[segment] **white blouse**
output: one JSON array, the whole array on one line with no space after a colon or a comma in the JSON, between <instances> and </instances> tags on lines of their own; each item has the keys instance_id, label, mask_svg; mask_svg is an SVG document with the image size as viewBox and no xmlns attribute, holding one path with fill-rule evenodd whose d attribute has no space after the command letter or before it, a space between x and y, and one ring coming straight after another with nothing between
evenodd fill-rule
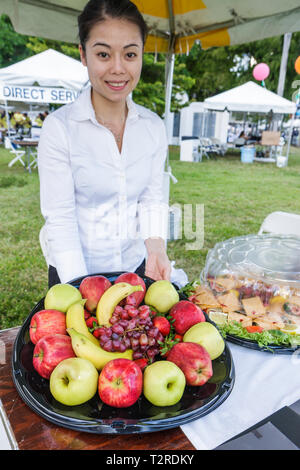
<instances>
[{"instance_id":1,"label":"white blouse","mask_svg":"<svg viewBox=\"0 0 300 470\"><path fill-rule=\"evenodd\" d=\"M165 126L161 118L151 111L127 99L128 113L124 132L122 149L120 153L113 134L105 127L97 122L91 100L91 88L86 88L74 103L62 107L48 116L44 122L38 149L38 166L40 181L40 192L41 212L45 219L45 226L52 265L57 269L61 282L65 283L77 277L100 272L133 271L138 267L146 256L145 240L150 237L158 237L167 238L168 206L163 200L163 178L165 161L167 153L167 140Z\"/></svg>"}]
</instances>

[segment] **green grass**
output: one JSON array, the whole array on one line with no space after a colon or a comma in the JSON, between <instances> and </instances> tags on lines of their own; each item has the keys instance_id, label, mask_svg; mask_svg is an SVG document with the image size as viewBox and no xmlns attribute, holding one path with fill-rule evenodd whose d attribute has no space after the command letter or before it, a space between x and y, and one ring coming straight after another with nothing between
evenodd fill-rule
<instances>
[{"instance_id":1,"label":"green grass","mask_svg":"<svg viewBox=\"0 0 300 470\"><path fill-rule=\"evenodd\" d=\"M204 204L204 246L199 250L186 250L186 243L192 241L185 238L168 243L168 252L170 259L176 261L176 267L184 269L191 280L197 278L204 266L207 251L220 241L235 236L257 232L265 216L272 211L281 210L299 213L300 149L292 149L288 168L279 169L273 164L255 163L251 165L241 163L239 154L230 155L213 160L205 160L201 163L180 162L178 148L172 147L170 154L170 162L173 173L178 180L178 184L170 183L170 204ZM18 164L8 169L10 156L7 150L0 148L0 329L21 325L38 300L44 296L47 290L47 267L39 246L39 231L43 224L39 206L39 183L37 169L30 175Z\"/></svg>"}]
</instances>

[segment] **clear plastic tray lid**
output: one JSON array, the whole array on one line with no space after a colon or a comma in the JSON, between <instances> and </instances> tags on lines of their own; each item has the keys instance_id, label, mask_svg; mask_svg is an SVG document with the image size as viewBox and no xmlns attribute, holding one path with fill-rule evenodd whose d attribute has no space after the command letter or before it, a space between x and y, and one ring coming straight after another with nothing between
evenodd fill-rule
<instances>
[{"instance_id":1,"label":"clear plastic tray lid","mask_svg":"<svg viewBox=\"0 0 300 470\"><path fill-rule=\"evenodd\" d=\"M229 274L241 277L247 277L267 282L299 288L300 286L300 238L293 236L264 234L266 235L250 235L232 238L216 244L214 248L207 255L205 267L201 274L201 279L204 283L209 277L224 276Z\"/></svg>"}]
</instances>

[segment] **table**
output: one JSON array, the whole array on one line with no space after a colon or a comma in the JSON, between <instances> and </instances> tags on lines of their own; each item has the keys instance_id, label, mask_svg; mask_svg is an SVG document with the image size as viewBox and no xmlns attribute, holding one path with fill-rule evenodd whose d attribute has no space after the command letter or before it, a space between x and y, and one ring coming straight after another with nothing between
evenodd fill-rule
<instances>
[{"instance_id":1,"label":"table","mask_svg":"<svg viewBox=\"0 0 300 470\"><path fill-rule=\"evenodd\" d=\"M97 435L79 432L56 426L40 417L35 413L23 402L15 388L11 373L11 359L14 341L20 328L18 327L0 331L0 400L2 404L2 412L6 419L11 445L20 450L77 450L130 450L152 450L193 451L196 450L179 427L165 431L136 435Z\"/></svg>"},{"instance_id":2,"label":"table","mask_svg":"<svg viewBox=\"0 0 300 470\"><path fill-rule=\"evenodd\" d=\"M34 140L30 140L28 139L26 140L14 140L13 143L19 146L24 147L26 151L27 163L27 168L25 165L25 169L27 169L31 174L31 168L32 164L37 160L35 158L31 163L30 158L32 154L32 150L33 148L37 148L38 144L38 141Z\"/></svg>"}]
</instances>

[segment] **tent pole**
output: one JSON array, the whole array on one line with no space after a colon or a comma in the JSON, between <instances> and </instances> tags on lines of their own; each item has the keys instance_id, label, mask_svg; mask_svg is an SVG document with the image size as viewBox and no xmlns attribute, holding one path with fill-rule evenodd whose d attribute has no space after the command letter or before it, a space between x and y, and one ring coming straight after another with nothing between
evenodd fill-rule
<instances>
[{"instance_id":1,"label":"tent pole","mask_svg":"<svg viewBox=\"0 0 300 470\"><path fill-rule=\"evenodd\" d=\"M280 68L279 78L277 90L277 94L280 96L284 96L284 91L286 75L287 66L289 50L292 36L292 33L286 33L284 34L283 45L282 54Z\"/></svg>"},{"instance_id":2,"label":"tent pole","mask_svg":"<svg viewBox=\"0 0 300 470\"><path fill-rule=\"evenodd\" d=\"M164 117L167 133L169 143L170 139L170 127L171 99L172 93L173 75L174 71L175 57L175 20L173 6L173 0L168 0L169 23L170 33L168 48L168 51L166 56L165 81L166 85L165 92L165 112Z\"/></svg>"},{"instance_id":3,"label":"tent pole","mask_svg":"<svg viewBox=\"0 0 300 470\"><path fill-rule=\"evenodd\" d=\"M174 70L175 56L175 54L171 52L167 54L166 59L166 79L165 102L165 109L164 118L169 140L172 134L170 136L170 126L171 108L172 86Z\"/></svg>"}]
</instances>

